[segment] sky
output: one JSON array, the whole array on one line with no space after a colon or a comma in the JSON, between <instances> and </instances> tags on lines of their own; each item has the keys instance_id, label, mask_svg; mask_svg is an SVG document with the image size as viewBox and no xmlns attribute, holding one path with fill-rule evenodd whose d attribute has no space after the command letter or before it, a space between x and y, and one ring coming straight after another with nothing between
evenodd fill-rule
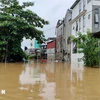
<instances>
[{"instance_id":1,"label":"sky","mask_svg":"<svg viewBox=\"0 0 100 100\"><path fill-rule=\"evenodd\" d=\"M64 18L67 11L67 9L69 9L75 1L76 0L19 0L20 3L30 1L34 2L34 6L29 8L31 10L41 17L42 18L48 21L49 21L49 25L44 26L43 30L42 28L41 30L43 31L46 38L53 37L55 37L55 29L57 22L59 19L63 19ZM26 44L29 45L28 42L30 41L23 41L26 42L22 44Z\"/></svg>"},{"instance_id":2,"label":"sky","mask_svg":"<svg viewBox=\"0 0 100 100\"><path fill-rule=\"evenodd\" d=\"M59 19L63 19L66 13L67 9L71 7L71 5L76 1L74 0L18 0L21 2L31 1L34 2L34 6L30 8L28 9L30 9L44 19L48 21L49 21L50 24L43 27L45 28L41 29L43 30L46 38L50 37L54 37L55 35L55 27L57 23L57 22Z\"/></svg>"}]
</instances>

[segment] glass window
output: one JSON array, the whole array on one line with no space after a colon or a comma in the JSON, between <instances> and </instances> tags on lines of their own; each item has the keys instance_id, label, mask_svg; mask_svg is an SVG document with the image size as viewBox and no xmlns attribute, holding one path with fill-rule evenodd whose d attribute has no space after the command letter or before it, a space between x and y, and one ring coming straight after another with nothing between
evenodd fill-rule
<instances>
[{"instance_id":1,"label":"glass window","mask_svg":"<svg viewBox=\"0 0 100 100\"><path fill-rule=\"evenodd\" d=\"M86 8L86 0L83 0L83 10L87 9Z\"/></svg>"},{"instance_id":2,"label":"glass window","mask_svg":"<svg viewBox=\"0 0 100 100\"><path fill-rule=\"evenodd\" d=\"M81 17L79 20L79 31L81 28Z\"/></svg>"},{"instance_id":3,"label":"glass window","mask_svg":"<svg viewBox=\"0 0 100 100\"><path fill-rule=\"evenodd\" d=\"M94 22L95 28L98 28L99 26L99 9L97 7L94 11Z\"/></svg>"},{"instance_id":4,"label":"glass window","mask_svg":"<svg viewBox=\"0 0 100 100\"><path fill-rule=\"evenodd\" d=\"M81 13L81 1L79 4L79 13Z\"/></svg>"},{"instance_id":5,"label":"glass window","mask_svg":"<svg viewBox=\"0 0 100 100\"><path fill-rule=\"evenodd\" d=\"M75 42L73 42L73 53L77 53L77 43Z\"/></svg>"},{"instance_id":6,"label":"glass window","mask_svg":"<svg viewBox=\"0 0 100 100\"><path fill-rule=\"evenodd\" d=\"M76 21L76 33L78 30L78 21Z\"/></svg>"},{"instance_id":7,"label":"glass window","mask_svg":"<svg viewBox=\"0 0 100 100\"><path fill-rule=\"evenodd\" d=\"M85 30L85 14L83 17L83 33Z\"/></svg>"},{"instance_id":8,"label":"glass window","mask_svg":"<svg viewBox=\"0 0 100 100\"><path fill-rule=\"evenodd\" d=\"M89 20L91 15L89 13L88 18Z\"/></svg>"}]
</instances>

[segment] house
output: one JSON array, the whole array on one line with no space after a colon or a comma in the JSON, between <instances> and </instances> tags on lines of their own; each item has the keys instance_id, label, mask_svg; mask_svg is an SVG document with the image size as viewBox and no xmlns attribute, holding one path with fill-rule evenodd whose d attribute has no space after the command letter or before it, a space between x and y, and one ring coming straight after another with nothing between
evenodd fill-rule
<instances>
[{"instance_id":1,"label":"house","mask_svg":"<svg viewBox=\"0 0 100 100\"><path fill-rule=\"evenodd\" d=\"M47 41L47 57L48 61L51 60L55 60L55 56L56 44L56 38L52 38L54 39L49 40L51 39L47 39L50 41Z\"/></svg>"},{"instance_id":2,"label":"house","mask_svg":"<svg viewBox=\"0 0 100 100\"><path fill-rule=\"evenodd\" d=\"M71 32L71 23L72 15L72 11L69 9L68 9L64 18L64 24L63 28L64 26L63 30L64 28L63 41L63 45L64 55L64 59L65 61L69 61L70 63L71 59L71 38L70 40Z\"/></svg>"},{"instance_id":3,"label":"house","mask_svg":"<svg viewBox=\"0 0 100 100\"><path fill-rule=\"evenodd\" d=\"M99 19L100 15L100 0L76 0L73 5L72 5L70 9L72 10L72 19L71 24L72 22L72 27L71 31L72 35L75 35L73 36L77 37L77 33L80 32L84 34L86 34L87 29L90 29L91 32L95 34L94 35L95 37L100 36L100 17ZM77 50L77 46L75 45L78 45L74 42L72 42L71 45L71 62L84 62L80 59L84 56L83 55L82 53L78 53Z\"/></svg>"},{"instance_id":4,"label":"house","mask_svg":"<svg viewBox=\"0 0 100 100\"><path fill-rule=\"evenodd\" d=\"M63 60L64 59L63 56L63 49L62 51L63 47L62 45L63 45L62 39L63 35L63 20L58 20L56 27L56 59L59 60Z\"/></svg>"},{"instance_id":5,"label":"house","mask_svg":"<svg viewBox=\"0 0 100 100\"><path fill-rule=\"evenodd\" d=\"M41 58L43 59L47 59L47 43L43 43L42 45L41 43Z\"/></svg>"}]
</instances>

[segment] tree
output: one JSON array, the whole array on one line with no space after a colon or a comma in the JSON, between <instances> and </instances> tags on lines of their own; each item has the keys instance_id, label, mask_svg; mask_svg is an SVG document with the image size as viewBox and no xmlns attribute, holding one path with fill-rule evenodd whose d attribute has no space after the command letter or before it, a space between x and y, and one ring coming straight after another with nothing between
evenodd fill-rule
<instances>
[{"instance_id":1,"label":"tree","mask_svg":"<svg viewBox=\"0 0 100 100\"><path fill-rule=\"evenodd\" d=\"M17 0L0 0L1 7L0 8L0 53L1 61L2 59L7 57L7 59L16 59L16 57L21 56L21 57L25 55L24 54L21 48L21 43L23 39L23 37L28 38L26 39L31 39L36 38L36 41L37 39L39 43L43 43L45 41L45 37L42 31L41 31L36 28L43 28L43 26L48 24L48 21L46 21L40 17L35 13L28 9L26 8L34 5L34 3L32 2L23 2L21 6Z\"/></svg>"},{"instance_id":2,"label":"tree","mask_svg":"<svg viewBox=\"0 0 100 100\"><path fill-rule=\"evenodd\" d=\"M78 35L78 37L72 36L71 37L74 42L77 42L77 46L78 50L79 53L83 53L84 54L83 59L85 65L88 66L93 66L91 67L98 65L99 65L99 55L98 57L99 51L98 44L98 40L100 40L100 39L94 38L92 33L88 30L87 29L87 34L83 34L79 32Z\"/></svg>"}]
</instances>

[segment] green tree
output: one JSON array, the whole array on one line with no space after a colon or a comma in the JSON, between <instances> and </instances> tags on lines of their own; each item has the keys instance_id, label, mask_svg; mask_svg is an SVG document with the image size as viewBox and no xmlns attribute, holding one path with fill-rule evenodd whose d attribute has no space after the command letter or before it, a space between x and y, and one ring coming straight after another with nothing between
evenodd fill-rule
<instances>
[{"instance_id":1,"label":"green tree","mask_svg":"<svg viewBox=\"0 0 100 100\"><path fill-rule=\"evenodd\" d=\"M34 5L34 3L32 2L23 2L21 6L17 0L0 0L0 7L1 5L0 10L0 57L1 61L2 59L7 57L7 59L17 59L17 57L23 57L24 55L24 54L21 48L21 43L23 39L23 37L28 38L26 39L31 39L36 38L36 41L37 39L39 43L43 43L45 41L45 37L42 31L41 31L37 28L43 28L43 26L49 24L48 21L46 21L40 17L35 13L28 9L27 8Z\"/></svg>"},{"instance_id":2,"label":"green tree","mask_svg":"<svg viewBox=\"0 0 100 100\"><path fill-rule=\"evenodd\" d=\"M77 42L77 46L78 50L79 53L83 53L84 55L82 59L83 59L85 66L94 66L99 65L99 58L98 53L99 55L98 41L99 39L93 37L93 34L88 30L87 29L87 34L83 34L79 32L78 35L78 37L72 36L71 35L71 40L72 38L73 42Z\"/></svg>"}]
</instances>

